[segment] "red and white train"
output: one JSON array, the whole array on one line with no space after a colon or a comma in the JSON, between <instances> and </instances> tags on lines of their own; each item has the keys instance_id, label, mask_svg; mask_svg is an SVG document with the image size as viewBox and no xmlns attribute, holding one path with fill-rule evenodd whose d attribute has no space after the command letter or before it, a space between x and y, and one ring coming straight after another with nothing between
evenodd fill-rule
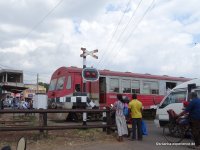
<instances>
[{"instance_id":1,"label":"red and white train","mask_svg":"<svg viewBox=\"0 0 200 150\"><path fill-rule=\"evenodd\" d=\"M152 109L155 104L159 104L162 99L166 94L168 89L172 89L177 85L186 81L190 80L189 78L179 77L173 77L165 75L161 76L157 75L146 74L142 74L127 72L120 72L105 70L99 70L100 77L98 81L92 82L86 82L86 90L88 93L90 98L94 101L97 106L109 106L115 102L117 93L121 93L124 96L128 96L131 100L131 96L134 92L138 95L138 99L143 103L144 109ZM52 75L48 92L48 96L49 102L58 103L65 103L65 97L72 96L75 91L82 91L83 87L82 68L72 67L60 67ZM73 106L68 107L68 104L62 104L62 106L68 108Z\"/></svg>"}]
</instances>

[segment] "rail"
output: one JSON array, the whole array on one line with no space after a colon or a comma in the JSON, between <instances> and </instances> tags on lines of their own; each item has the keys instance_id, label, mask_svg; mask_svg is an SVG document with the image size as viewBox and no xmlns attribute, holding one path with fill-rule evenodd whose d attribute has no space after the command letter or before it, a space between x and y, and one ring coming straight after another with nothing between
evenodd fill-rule
<instances>
[{"instance_id":1,"label":"rail","mask_svg":"<svg viewBox=\"0 0 200 150\"><path fill-rule=\"evenodd\" d=\"M7 127L1 127L0 125L0 131L21 131L36 130L40 130L38 131L43 132L46 130L56 130L75 129L80 129L99 128L103 128L103 131L107 131L107 134L110 134L111 128L112 127L116 126L112 124L111 119L111 111L108 107L107 109L60 109L62 110L54 109L41 109L23 110L14 110L10 109L6 110L0 110L0 115L12 113L14 114L23 113L38 113L39 115L39 125L37 126L25 126L21 127L17 126ZM106 114L106 119L103 119L103 120L102 124L84 125L75 125L57 126L48 126L48 113L102 113Z\"/></svg>"}]
</instances>

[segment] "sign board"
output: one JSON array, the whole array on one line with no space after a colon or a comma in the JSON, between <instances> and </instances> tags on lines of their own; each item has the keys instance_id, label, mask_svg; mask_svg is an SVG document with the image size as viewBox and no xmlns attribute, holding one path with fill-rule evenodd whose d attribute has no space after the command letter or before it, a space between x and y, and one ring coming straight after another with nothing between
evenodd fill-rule
<instances>
[{"instance_id":1,"label":"sign board","mask_svg":"<svg viewBox=\"0 0 200 150\"><path fill-rule=\"evenodd\" d=\"M99 78L99 73L97 69L93 68L84 68L82 71L82 76L84 80L92 82L97 81Z\"/></svg>"},{"instance_id":2,"label":"sign board","mask_svg":"<svg viewBox=\"0 0 200 150\"><path fill-rule=\"evenodd\" d=\"M97 59L98 59L98 55L97 57L94 53L97 53L98 51L98 49L91 51L86 50L86 48L82 48L80 49L84 52L79 56L82 57L87 57L85 56L89 55Z\"/></svg>"}]
</instances>

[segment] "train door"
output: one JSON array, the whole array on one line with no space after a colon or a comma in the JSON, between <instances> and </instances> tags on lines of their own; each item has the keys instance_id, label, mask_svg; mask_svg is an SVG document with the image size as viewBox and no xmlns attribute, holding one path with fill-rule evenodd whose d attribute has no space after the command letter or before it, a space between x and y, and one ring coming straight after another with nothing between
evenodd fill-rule
<instances>
[{"instance_id":1,"label":"train door","mask_svg":"<svg viewBox=\"0 0 200 150\"><path fill-rule=\"evenodd\" d=\"M100 98L99 101L100 104L105 104L106 102L106 77L100 77L99 80L99 95L100 93L99 98Z\"/></svg>"}]
</instances>

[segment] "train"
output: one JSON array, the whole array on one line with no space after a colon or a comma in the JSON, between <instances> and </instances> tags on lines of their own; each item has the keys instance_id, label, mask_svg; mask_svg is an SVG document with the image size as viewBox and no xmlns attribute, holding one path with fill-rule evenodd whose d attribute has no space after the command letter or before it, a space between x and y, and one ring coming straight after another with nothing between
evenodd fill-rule
<instances>
[{"instance_id":1,"label":"train","mask_svg":"<svg viewBox=\"0 0 200 150\"><path fill-rule=\"evenodd\" d=\"M144 109L155 109L156 104L159 104L169 90L184 82L191 80L190 78L180 77L174 77L166 75L152 75L147 73L145 74L136 73L128 72L123 72L107 70L99 70L99 80L92 82L86 82L86 88L87 96L94 102L96 106L100 108L104 107L109 106L115 102L118 93L122 94L124 98L125 97L131 99L132 94L134 93L138 95L138 99L142 102ZM55 70L51 77L49 89L47 94L48 98L49 106L53 108L66 108L71 109L73 106L73 104L64 100L67 97L73 96L74 93L79 92L83 92L83 85L82 68L74 67L75 66L67 67L63 66Z\"/></svg>"}]
</instances>

